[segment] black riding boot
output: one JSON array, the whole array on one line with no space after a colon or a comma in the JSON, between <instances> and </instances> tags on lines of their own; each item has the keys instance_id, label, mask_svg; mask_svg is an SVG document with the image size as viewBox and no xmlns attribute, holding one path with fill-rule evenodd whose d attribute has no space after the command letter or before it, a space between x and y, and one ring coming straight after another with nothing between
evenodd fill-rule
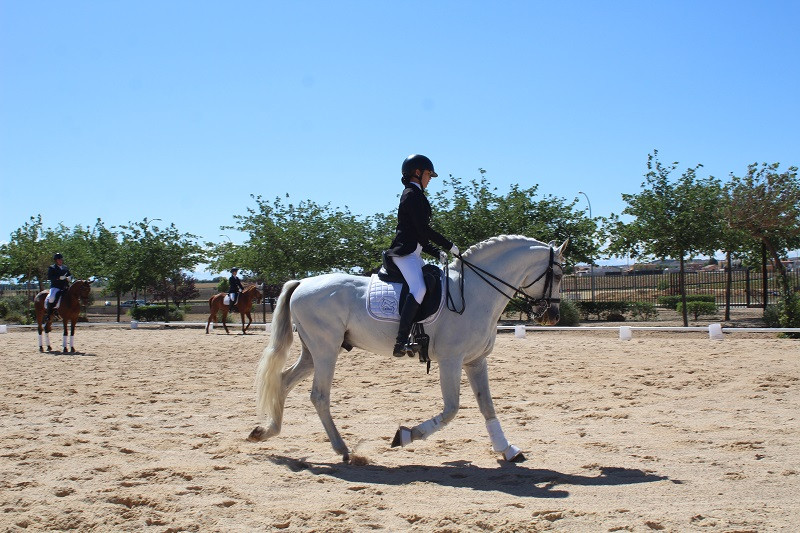
<instances>
[{"instance_id":1,"label":"black riding boot","mask_svg":"<svg viewBox=\"0 0 800 533\"><path fill-rule=\"evenodd\" d=\"M55 304L55 301L51 304L49 300L45 299L45 303L46 313L44 321L44 323L46 323L50 321L53 310L53 308Z\"/></svg>"},{"instance_id":2,"label":"black riding boot","mask_svg":"<svg viewBox=\"0 0 800 533\"><path fill-rule=\"evenodd\" d=\"M413 353L407 345L410 331L419 308L419 305L413 295L408 294L405 301L400 317L400 323L396 340L393 350L394 357L401 357L405 355L413 356Z\"/></svg>"}]
</instances>

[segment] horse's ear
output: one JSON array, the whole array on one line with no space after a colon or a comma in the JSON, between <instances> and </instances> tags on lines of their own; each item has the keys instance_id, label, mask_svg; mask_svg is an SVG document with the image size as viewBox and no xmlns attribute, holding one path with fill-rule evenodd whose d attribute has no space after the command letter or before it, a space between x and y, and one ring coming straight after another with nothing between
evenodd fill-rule
<instances>
[{"instance_id":1,"label":"horse's ear","mask_svg":"<svg viewBox=\"0 0 800 533\"><path fill-rule=\"evenodd\" d=\"M559 257L563 257L565 251L567 247L569 242L569 238L567 238L559 247L556 251L556 252Z\"/></svg>"}]
</instances>

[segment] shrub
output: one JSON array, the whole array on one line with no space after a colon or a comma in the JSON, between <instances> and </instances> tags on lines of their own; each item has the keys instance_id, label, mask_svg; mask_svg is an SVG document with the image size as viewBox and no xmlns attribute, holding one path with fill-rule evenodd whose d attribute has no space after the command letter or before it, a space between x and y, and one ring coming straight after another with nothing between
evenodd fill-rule
<instances>
[{"instance_id":1,"label":"shrub","mask_svg":"<svg viewBox=\"0 0 800 533\"><path fill-rule=\"evenodd\" d=\"M595 315L599 321L607 319L610 314L616 314L621 315L628 311L629 306L629 302L619 301L581 301L576 303L582 319L589 319L590 315Z\"/></svg>"},{"instance_id":2,"label":"shrub","mask_svg":"<svg viewBox=\"0 0 800 533\"><path fill-rule=\"evenodd\" d=\"M645 321L657 319L658 314L655 305L647 302L631 302L629 306L629 311L632 319Z\"/></svg>"},{"instance_id":3,"label":"shrub","mask_svg":"<svg viewBox=\"0 0 800 533\"><path fill-rule=\"evenodd\" d=\"M795 328L800 327L800 295L796 292L780 300L775 305L768 305L764 312L763 318L767 327L778 328ZM800 334L791 332L781 335L792 338L800 338Z\"/></svg>"},{"instance_id":4,"label":"shrub","mask_svg":"<svg viewBox=\"0 0 800 533\"><path fill-rule=\"evenodd\" d=\"M673 295L669 296L660 296L658 299L658 304L665 307L675 310L678 310L678 305L682 300L681 295ZM715 303L717 298L713 295L706 294L704 295L686 295L686 299L687 303L696 301L703 302Z\"/></svg>"},{"instance_id":5,"label":"shrub","mask_svg":"<svg viewBox=\"0 0 800 533\"><path fill-rule=\"evenodd\" d=\"M19 293L18 295L6 296L0 299L0 318L10 323L31 324L35 319L33 308L28 297Z\"/></svg>"},{"instance_id":6,"label":"shrub","mask_svg":"<svg viewBox=\"0 0 800 533\"><path fill-rule=\"evenodd\" d=\"M132 319L139 321L164 321L165 305L146 305L131 308L129 311ZM174 321L182 321L184 318L184 312L173 305L169 305L169 320Z\"/></svg>"},{"instance_id":7,"label":"shrub","mask_svg":"<svg viewBox=\"0 0 800 533\"><path fill-rule=\"evenodd\" d=\"M580 316L578 308L574 302L567 299L564 299L560 302L559 311L560 318L557 326L574 327L580 325Z\"/></svg>"},{"instance_id":8,"label":"shrub","mask_svg":"<svg viewBox=\"0 0 800 533\"><path fill-rule=\"evenodd\" d=\"M703 301L687 301L687 313L692 314L696 321L700 315L713 315L717 313L717 307L715 303ZM683 305L680 301L676 310L679 314L683 314Z\"/></svg>"}]
</instances>

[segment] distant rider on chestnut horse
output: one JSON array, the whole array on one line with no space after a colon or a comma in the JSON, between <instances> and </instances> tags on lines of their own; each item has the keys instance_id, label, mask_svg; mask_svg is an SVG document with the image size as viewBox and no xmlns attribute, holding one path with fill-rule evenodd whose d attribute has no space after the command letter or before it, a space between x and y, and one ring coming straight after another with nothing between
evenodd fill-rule
<instances>
[{"instance_id":1,"label":"distant rider on chestnut horse","mask_svg":"<svg viewBox=\"0 0 800 533\"><path fill-rule=\"evenodd\" d=\"M48 267L48 276L51 286L46 302L46 315L45 322L49 322L55 310L57 317L56 304L57 300L61 300L62 292L68 288L71 276L70 271L63 261L63 257L61 253L55 253L53 257L54 263Z\"/></svg>"},{"instance_id":2,"label":"distant rider on chestnut horse","mask_svg":"<svg viewBox=\"0 0 800 533\"><path fill-rule=\"evenodd\" d=\"M230 302L229 307L229 312L233 314L240 294L244 289L243 285L237 274L239 269L235 267L231 269L231 275L229 278L229 288L228 290Z\"/></svg>"}]
</instances>

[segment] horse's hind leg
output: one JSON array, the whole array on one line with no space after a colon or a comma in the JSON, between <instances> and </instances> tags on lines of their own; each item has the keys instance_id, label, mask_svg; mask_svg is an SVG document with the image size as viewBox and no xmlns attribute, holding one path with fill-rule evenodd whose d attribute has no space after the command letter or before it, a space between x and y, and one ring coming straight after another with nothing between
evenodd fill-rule
<instances>
[{"instance_id":1,"label":"horse's hind leg","mask_svg":"<svg viewBox=\"0 0 800 533\"><path fill-rule=\"evenodd\" d=\"M350 452L336 427L331 415L330 408L330 393L333 380L336 361L338 354L323 359L322 361L318 356L314 362L314 376L311 394L311 399L334 450L342 456L344 462L349 462L350 458Z\"/></svg>"},{"instance_id":2,"label":"horse's hind leg","mask_svg":"<svg viewBox=\"0 0 800 533\"><path fill-rule=\"evenodd\" d=\"M504 434L496 415L489 387L488 368L486 357L479 360L469 363L464 368L477 401L479 409L484 417L491 442L495 452L502 453L506 460L512 462L520 462L525 461L525 457L519 448L509 443Z\"/></svg>"},{"instance_id":3,"label":"horse's hind leg","mask_svg":"<svg viewBox=\"0 0 800 533\"><path fill-rule=\"evenodd\" d=\"M289 393L298 383L311 374L314 368L313 361L306 347L303 346L299 359L295 362L293 366L282 372L281 377L280 406L280 412L283 413L285 401ZM275 420L271 420L268 428L259 426L253 430L248 438L254 441L260 441L265 440L280 433L282 424L282 416Z\"/></svg>"},{"instance_id":4,"label":"horse's hind leg","mask_svg":"<svg viewBox=\"0 0 800 533\"><path fill-rule=\"evenodd\" d=\"M222 311L222 323L224 327L226 334L230 333L229 332L226 322L228 312L224 305Z\"/></svg>"}]
</instances>

